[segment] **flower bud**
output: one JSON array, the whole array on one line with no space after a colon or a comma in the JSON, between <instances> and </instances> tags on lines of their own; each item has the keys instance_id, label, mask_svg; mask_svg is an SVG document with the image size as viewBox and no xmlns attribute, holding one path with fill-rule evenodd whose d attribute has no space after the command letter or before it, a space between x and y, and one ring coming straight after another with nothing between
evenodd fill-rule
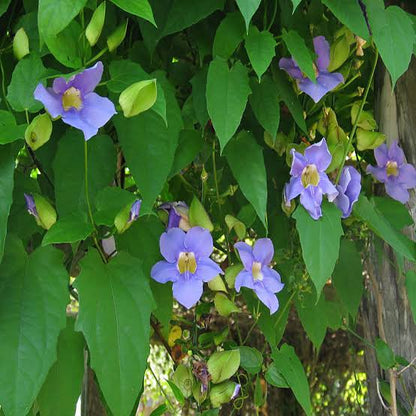
<instances>
[{"instance_id":1,"label":"flower bud","mask_svg":"<svg viewBox=\"0 0 416 416\"><path fill-rule=\"evenodd\" d=\"M367 43L366 40L365 40L360 37L356 35L355 37L356 41L356 56L364 56L364 52L363 49L364 45Z\"/></svg>"},{"instance_id":2,"label":"flower bud","mask_svg":"<svg viewBox=\"0 0 416 416\"><path fill-rule=\"evenodd\" d=\"M230 232L233 228L234 229L237 235L237 236L240 240L245 238L246 232L246 228L244 224L241 221L234 217L230 215L226 215L225 218L225 222Z\"/></svg>"},{"instance_id":3,"label":"flower bud","mask_svg":"<svg viewBox=\"0 0 416 416\"><path fill-rule=\"evenodd\" d=\"M229 288L234 288L236 276L238 275L243 268L244 267L240 264L236 264L236 265L229 266L225 271L225 279Z\"/></svg>"},{"instance_id":4,"label":"flower bud","mask_svg":"<svg viewBox=\"0 0 416 416\"><path fill-rule=\"evenodd\" d=\"M207 363L209 373L211 374L211 379L214 384L217 384L228 379L234 375L238 369L240 364L240 352L237 348L236 350L232 350L216 352L210 357Z\"/></svg>"},{"instance_id":5,"label":"flower bud","mask_svg":"<svg viewBox=\"0 0 416 416\"><path fill-rule=\"evenodd\" d=\"M181 228L184 231L188 231L191 227L189 220L189 208L186 203L181 201L177 202L169 202L161 204L158 208L162 214L164 210L169 216L161 219L167 223L167 229L175 227Z\"/></svg>"},{"instance_id":6,"label":"flower bud","mask_svg":"<svg viewBox=\"0 0 416 416\"><path fill-rule=\"evenodd\" d=\"M117 230L120 234L126 231L131 225L139 216L141 204L141 200L137 200L132 203L134 204L127 204L124 208L120 210L116 217L115 216L114 224Z\"/></svg>"},{"instance_id":7,"label":"flower bud","mask_svg":"<svg viewBox=\"0 0 416 416\"><path fill-rule=\"evenodd\" d=\"M135 116L151 108L157 100L157 92L156 79L151 80L146 80L134 83L128 87L120 94L119 103L126 118Z\"/></svg>"},{"instance_id":8,"label":"flower bud","mask_svg":"<svg viewBox=\"0 0 416 416\"><path fill-rule=\"evenodd\" d=\"M191 203L189 210L189 221L192 227L196 226L200 226L212 232L214 227L204 207L198 198L194 197Z\"/></svg>"},{"instance_id":9,"label":"flower bud","mask_svg":"<svg viewBox=\"0 0 416 416\"><path fill-rule=\"evenodd\" d=\"M111 52L117 48L123 41L126 35L128 21L126 19L126 22L117 27L107 39L107 45L110 52Z\"/></svg>"},{"instance_id":10,"label":"flower bud","mask_svg":"<svg viewBox=\"0 0 416 416\"><path fill-rule=\"evenodd\" d=\"M380 145L386 140L386 136L380 132L368 131L361 128L357 128L356 134L357 144L357 149L361 151L369 149L375 149Z\"/></svg>"},{"instance_id":11,"label":"flower bud","mask_svg":"<svg viewBox=\"0 0 416 416\"><path fill-rule=\"evenodd\" d=\"M191 397L193 386L195 382L192 372L190 368L182 364L179 364L172 377L172 379L175 384L180 390L185 398Z\"/></svg>"},{"instance_id":12,"label":"flower bud","mask_svg":"<svg viewBox=\"0 0 416 416\"><path fill-rule=\"evenodd\" d=\"M210 399L213 407L216 408L220 407L221 405L229 402L235 398L239 393L241 386L235 382L229 381L225 382L212 387L210 393Z\"/></svg>"},{"instance_id":13,"label":"flower bud","mask_svg":"<svg viewBox=\"0 0 416 416\"><path fill-rule=\"evenodd\" d=\"M52 131L52 122L49 115L46 113L36 116L31 122L26 129L25 134L25 140L28 145L32 150L36 150L49 141Z\"/></svg>"},{"instance_id":14,"label":"flower bud","mask_svg":"<svg viewBox=\"0 0 416 416\"><path fill-rule=\"evenodd\" d=\"M212 279L208 282L208 286L212 291L221 292L227 292L224 282L221 277L222 276L218 275Z\"/></svg>"},{"instance_id":15,"label":"flower bud","mask_svg":"<svg viewBox=\"0 0 416 416\"><path fill-rule=\"evenodd\" d=\"M38 194L24 194L25 199L28 212L35 217L35 219L38 225L47 230L55 224L57 216L54 208L45 198Z\"/></svg>"},{"instance_id":16,"label":"flower bud","mask_svg":"<svg viewBox=\"0 0 416 416\"><path fill-rule=\"evenodd\" d=\"M19 60L21 59L28 54L29 54L29 40L27 35L23 27L21 27L16 33L13 40L13 52L16 58Z\"/></svg>"},{"instance_id":17,"label":"flower bud","mask_svg":"<svg viewBox=\"0 0 416 416\"><path fill-rule=\"evenodd\" d=\"M240 312L240 309L223 293L216 293L214 300L215 307L220 315L226 317L227 317L232 313L236 312Z\"/></svg>"},{"instance_id":18,"label":"flower bud","mask_svg":"<svg viewBox=\"0 0 416 416\"><path fill-rule=\"evenodd\" d=\"M86 29L85 34L90 46L94 46L97 42L101 34L103 27L105 19L106 9L106 3L104 0L95 10L88 25Z\"/></svg>"},{"instance_id":19,"label":"flower bud","mask_svg":"<svg viewBox=\"0 0 416 416\"><path fill-rule=\"evenodd\" d=\"M350 50L349 42L346 35L342 35L335 40L332 44L330 48L330 62L328 67L328 71L331 72L337 69L343 65L348 58Z\"/></svg>"},{"instance_id":20,"label":"flower bud","mask_svg":"<svg viewBox=\"0 0 416 416\"><path fill-rule=\"evenodd\" d=\"M283 212L289 217L290 217L294 210L295 210L296 206L295 200L293 199L289 201L288 200L286 196L287 184L286 184L283 191L283 196L281 206Z\"/></svg>"}]
</instances>

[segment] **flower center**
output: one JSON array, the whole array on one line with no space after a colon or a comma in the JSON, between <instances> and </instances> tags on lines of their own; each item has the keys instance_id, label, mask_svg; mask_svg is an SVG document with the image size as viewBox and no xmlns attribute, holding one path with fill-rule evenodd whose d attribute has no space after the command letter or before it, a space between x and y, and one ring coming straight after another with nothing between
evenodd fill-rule
<instances>
[{"instance_id":1,"label":"flower center","mask_svg":"<svg viewBox=\"0 0 416 416\"><path fill-rule=\"evenodd\" d=\"M310 185L317 186L319 182L320 178L318 171L315 165L314 164L310 164L305 167L302 172L301 179L302 184L304 188L306 188Z\"/></svg>"},{"instance_id":2,"label":"flower center","mask_svg":"<svg viewBox=\"0 0 416 416\"><path fill-rule=\"evenodd\" d=\"M398 168L397 162L393 161L388 161L386 165L386 170L387 176L398 176L399 173Z\"/></svg>"},{"instance_id":3,"label":"flower center","mask_svg":"<svg viewBox=\"0 0 416 416\"><path fill-rule=\"evenodd\" d=\"M177 266L178 269L181 274L187 273L185 272L195 273L196 269L197 269L197 265L194 253L192 252L181 252L178 259Z\"/></svg>"},{"instance_id":4,"label":"flower center","mask_svg":"<svg viewBox=\"0 0 416 416\"><path fill-rule=\"evenodd\" d=\"M261 272L262 264L259 262L253 262L252 269L252 275L254 280L257 281L261 281L263 280L263 276Z\"/></svg>"},{"instance_id":5,"label":"flower center","mask_svg":"<svg viewBox=\"0 0 416 416\"><path fill-rule=\"evenodd\" d=\"M67 111L72 108L76 108L74 109L79 110L82 108L81 91L79 90L74 87L69 87L64 93L62 97L62 102L63 108L66 112Z\"/></svg>"}]
</instances>

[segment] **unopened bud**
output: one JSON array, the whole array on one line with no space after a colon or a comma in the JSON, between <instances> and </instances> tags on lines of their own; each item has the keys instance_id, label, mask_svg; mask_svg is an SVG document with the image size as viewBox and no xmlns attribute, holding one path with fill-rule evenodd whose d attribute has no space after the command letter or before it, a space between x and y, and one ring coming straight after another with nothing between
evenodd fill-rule
<instances>
[{"instance_id":1,"label":"unopened bud","mask_svg":"<svg viewBox=\"0 0 416 416\"><path fill-rule=\"evenodd\" d=\"M365 40L360 37L356 35L355 37L356 41L356 56L364 56L363 46L367 43L366 40Z\"/></svg>"},{"instance_id":2,"label":"unopened bud","mask_svg":"<svg viewBox=\"0 0 416 416\"><path fill-rule=\"evenodd\" d=\"M227 290L223 280L222 279L220 275L218 275L212 279L208 282L208 286L212 291L221 292L227 292Z\"/></svg>"},{"instance_id":3,"label":"unopened bud","mask_svg":"<svg viewBox=\"0 0 416 416\"><path fill-rule=\"evenodd\" d=\"M157 100L157 93L156 78L151 80L147 80L134 83L124 90L120 95L119 102L125 117L132 117L141 113L151 108Z\"/></svg>"},{"instance_id":4,"label":"unopened bud","mask_svg":"<svg viewBox=\"0 0 416 416\"><path fill-rule=\"evenodd\" d=\"M54 208L45 198L38 194L24 194L25 199L28 212L35 217L35 219L38 225L47 230L48 230L55 224L57 216Z\"/></svg>"},{"instance_id":5,"label":"unopened bud","mask_svg":"<svg viewBox=\"0 0 416 416\"><path fill-rule=\"evenodd\" d=\"M232 313L236 312L240 312L240 310L224 293L220 293L220 292L215 294L214 301L215 307L218 312L221 316L227 317Z\"/></svg>"},{"instance_id":6,"label":"unopened bud","mask_svg":"<svg viewBox=\"0 0 416 416\"><path fill-rule=\"evenodd\" d=\"M238 369L240 365L240 352L237 348L236 350L232 350L216 352L210 357L207 363L209 373L210 373L212 382L215 384L221 383L223 381L227 380L235 374Z\"/></svg>"},{"instance_id":7,"label":"unopened bud","mask_svg":"<svg viewBox=\"0 0 416 416\"><path fill-rule=\"evenodd\" d=\"M126 19L126 22L117 27L113 33L108 37L107 41L107 45L110 52L111 52L117 48L123 41L126 35L128 21Z\"/></svg>"},{"instance_id":8,"label":"unopened bud","mask_svg":"<svg viewBox=\"0 0 416 416\"><path fill-rule=\"evenodd\" d=\"M28 145L32 150L36 150L49 141L52 131L52 122L49 115L46 112L45 114L41 114L35 117L26 129L25 134L25 140Z\"/></svg>"},{"instance_id":9,"label":"unopened bud","mask_svg":"<svg viewBox=\"0 0 416 416\"><path fill-rule=\"evenodd\" d=\"M16 33L13 40L13 52L15 56L18 60L22 59L25 56L29 54L29 40L27 35L23 27L16 32Z\"/></svg>"},{"instance_id":10,"label":"unopened bud","mask_svg":"<svg viewBox=\"0 0 416 416\"><path fill-rule=\"evenodd\" d=\"M189 222L192 227L196 226L200 226L212 232L214 228L209 216L204 207L198 198L194 197L191 203L189 210Z\"/></svg>"},{"instance_id":11,"label":"unopened bud","mask_svg":"<svg viewBox=\"0 0 416 416\"><path fill-rule=\"evenodd\" d=\"M90 46L94 46L97 42L101 34L104 25L106 10L106 3L104 0L95 10L88 25L86 29L85 34Z\"/></svg>"},{"instance_id":12,"label":"unopened bud","mask_svg":"<svg viewBox=\"0 0 416 416\"><path fill-rule=\"evenodd\" d=\"M281 206L283 212L289 217L290 217L294 210L295 210L296 206L295 200L293 199L289 201L286 194L287 190L287 184L286 184L283 191L283 196Z\"/></svg>"},{"instance_id":13,"label":"unopened bud","mask_svg":"<svg viewBox=\"0 0 416 416\"><path fill-rule=\"evenodd\" d=\"M117 230L120 234L126 231L139 216L141 204L141 200L137 200L132 203L127 205L122 209L121 209L115 218L114 223Z\"/></svg>"},{"instance_id":14,"label":"unopened bud","mask_svg":"<svg viewBox=\"0 0 416 416\"><path fill-rule=\"evenodd\" d=\"M213 407L216 408L220 407L221 405L229 402L237 396L241 387L240 385L234 382L230 381L225 382L212 387L210 393L210 399Z\"/></svg>"}]
</instances>

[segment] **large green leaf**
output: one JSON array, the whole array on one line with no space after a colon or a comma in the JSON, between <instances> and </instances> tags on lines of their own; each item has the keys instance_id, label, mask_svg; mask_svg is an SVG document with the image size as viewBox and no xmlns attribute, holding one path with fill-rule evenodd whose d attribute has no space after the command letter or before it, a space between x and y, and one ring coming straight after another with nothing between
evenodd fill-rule
<instances>
[{"instance_id":1,"label":"large green leaf","mask_svg":"<svg viewBox=\"0 0 416 416\"><path fill-rule=\"evenodd\" d=\"M315 72L313 65L313 56L311 52L306 45L304 40L295 30L291 30L287 31L283 30L282 37L291 55L298 65L300 69L304 72L307 77L313 81L317 80L316 79Z\"/></svg>"},{"instance_id":2,"label":"large green leaf","mask_svg":"<svg viewBox=\"0 0 416 416\"><path fill-rule=\"evenodd\" d=\"M14 180L15 159L17 151L16 146L12 144L0 146L0 263L3 255L5 242L7 231L7 226L10 209L12 204Z\"/></svg>"},{"instance_id":3,"label":"large green leaf","mask_svg":"<svg viewBox=\"0 0 416 416\"><path fill-rule=\"evenodd\" d=\"M67 273L62 264L62 253L51 247L38 248L28 257L20 240L10 237L7 241L5 253L0 269L0 362L0 402L6 416L19 416L27 414L41 387L51 366L56 359L56 346L60 330L65 327L66 306L69 299L67 288Z\"/></svg>"},{"instance_id":4,"label":"large green leaf","mask_svg":"<svg viewBox=\"0 0 416 416\"><path fill-rule=\"evenodd\" d=\"M246 131L242 131L228 144L225 150L225 155L233 173L239 185L242 192L247 199L254 207L259 218L267 229L267 178L262 148L257 143L254 136L250 133Z\"/></svg>"},{"instance_id":5,"label":"large green leaf","mask_svg":"<svg viewBox=\"0 0 416 416\"><path fill-rule=\"evenodd\" d=\"M11 2L11 0L0 0L0 16L2 16L7 10Z\"/></svg>"},{"instance_id":6,"label":"large green leaf","mask_svg":"<svg viewBox=\"0 0 416 416\"><path fill-rule=\"evenodd\" d=\"M148 0L110 0L115 4L122 9L131 14L135 15L144 19L148 21L156 26L152 10Z\"/></svg>"},{"instance_id":7,"label":"large green leaf","mask_svg":"<svg viewBox=\"0 0 416 416\"><path fill-rule=\"evenodd\" d=\"M13 72L11 81L8 87L7 99L8 101L15 111L23 111L36 112L42 108L42 104L38 101L34 99L33 94L36 87L46 75L46 70L39 56L30 54L18 62Z\"/></svg>"},{"instance_id":8,"label":"large green leaf","mask_svg":"<svg viewBox=\"0 0 416 416\"><path fill-rule=\"evenodd\" d=\"M413 225L413 220L406 206L398 201L393 199L389 197L383 197L373 196L372 200L376 207L381 213L397 230L402 230L404 227Z\"/></svg>"},{"instance_id":9,"label":"large green leaf","mask_svg":"<svg viewBox=\"0 0 416 416\"><path fill-rule=\"evenodd\" d=\"M325 201L322 205L322 217L315 221L304 208L300 204L292 216L296 219L296 225L300 238L303 258L308 272L316 288L318 299L325 282L330 278L339 255L340 238L343 233L341 222L341 213L335 205Z\"/></svg>"},{"instance_id":10,"label":"large green leaf","mask_svg":"<svg viewBox=\"0 0 416 416\"><path fill-rule=\"evenodd\" d=\"M361 259L354 242L343 239L341 241L339 258L334 270L332 280L338 296L346 308L350 315L354 318L356 317L364 289L363 282Z\"/></svg>"},{"instance_id":11,"label":"large green leaf","mask_svg":"<svg viewBox=\"0 0 416 416\"><path fill-rule=\"evenodd\" d=\"M81 132L74 130L68 130L66 134L60 139L56 155L53 164L55 180L55 189L56 205L59 216L63 217L79 211L87 213L87 209L85 193L84 154L84 139ZM90 198L91 202L95 199L97 192L106 186L111 184L116 167L116 154L114 146L109 136L95 136L88 141L88 185Z\"/></svg>"},{"instance_id":12,"label":"large green leaf","mask_svg":"<svg viewBox=\"0 0 416 416\"><path fill-rule=\"evenodd\" d=\"M245 31L244 22L240 13L235 12L226 15L226 16L221 22L216 31L214 40L212 53L214 57L217 55L227 59L231 56L237 47L243 40Z\"/></svg>"},{"instance_id":13,"label":"large green leaf","mask_svg":"<svg viewBox=\"0 0 416 416\"><path fill-rule=\"evenodd\" d=\"M276 136L280 121L280 100L276 86L271 77L265 74L259 84L253 77L250 83L252 91L252 93L249 98L250 105L258 121L265 130L270 133L274 139Z\"/></svg>"},{"instance_id":14,"label":"large green leaf","mask_svg":"<svg viewBox=\"0 0 416 416\"><path fill-rule=\"evenodd\" d=\"M67 317L67 327L62 330L58 338L57 353L57 360L51 368L38 396L37 401L42 416L74 416L76 408L77 401L81 393L82 382L84 371L84 350L85 342L82 334L74 331L74 319Z\"/></svg>"},{"instance_id":15,"label":"large green leaf","mask_svg":"<svg viewBox=\"0 0 416 416\"><path fill-rule=\"evenodd\" d=\"M250 22L253 16L259 7L261 2L261 0L236 0L238 6L244 18L247 32L248 32Z\"/></svg>"},{"instance_id":16,"label":"large green leaf","mask_svg":"<svg viewBox=\"0 0 416 416\"><path fill-rule=\"evenodd\" d=\"M240 356L240 366L246 370L250 374L257 374L261 370L263 362L263 357L261 353L255 348L250 347L246 346L239 346Z\"/></svg>"},{"instance_id":17,"label":"large green leaf","mask_svg":"<svg viewBox=\"0 0 416 416\"><path fill-rule=\"evenodd\" d=\"M122 416L130 415L141 389L149 351L150 321L150 315L153 304L153 299L148 282L143 274L141 262L126 253L120 252L109 264L104 264L97 252L89 252L81 262L81 273L75 283L79 293L80 310L76 324L76 330L82 331L87 342L91 357L91 366L95 372L106 402L114 414Z\"/></svg>"},{"instance_id":18,"label":"large green leaf","mask_svg":"<svg viewBox=\"0 0 416 416\"><path fill-rule=\"evenodd\" d=\"M393 87L398 79L408 68L413 51L413 42L408 40L415 38L415 33L411 19L404 10L396 6L391 6L384 10L384 1L365 0L367 13L372 32L373 38L381 57L391 76Z\"/></svg>"},{"instance_id":19,"label":"large green leaf","mask_svg":"<svg viewBox=\"0 0 416 416\"><path fill-rule=\"evenodd\" d=\"M248 34L245 40L245 47L253 68L260 80L262 75L268 68L275 55L275 50L276 42L274 39L273 34L267 31L259 31L256 26L250 26Z\"/></svg>"},{"instance_id":20,"label":"large green leaf","mask_svg":"<svg viewBox=\"0 0 416 416\"><path fill-rule=\"evenodd\" d=\"M194 77L190 80L192 87L192 100L196 117L201 126L204 128L209 119L208 110L207 112L206 91L208 67L204 66L200 71L196 73Z\"/></svg>"},{"instance_id":21,"label":"large green leaf","mask_svg":"<svg viewBox=\"0 0 416 416\"><path fill-rule=\"evenodd\" d=\"M246 68L238 61L230 70L226 61L217 57L210 64L208 72L207 85L207 102L208 114L210 115L214 129L220 141L222 151L237 129L244 112L246 105L248 96L250 93L249 80Z\"/></svg>"},{"instance_id":22,"label":"large green leaf","mask_svg":"<svg viewBox=\"0 0 416 416\"><path fill-rule=\"evenodd\" d=\"M302 364L297 356L293 347L287 344L283 344L279 351L273 354L273 364L281 375L283 376L289 387L290 387L299 403L304 410L307 416L312 415L312 407L310 399L309 384Z\"/></svg>"},{"instance_id":23,"label":"large green leaf","mask_svg":"<svg viewBox=\"0 0 416 416\"><path fill-rule=\"evenodd\" d=\"M358 1L352 0L347 1L343 0L322 0L322 3L326 5L337 18L340 22L346 25L351 31L359 36L364 39L369 40L369 34L366 22L362 11Z\"/></svg>"},{"instance_id":24,"label":"large green leaf","mask_svg":"<svg viewBox=\"0 0 416 416\"><path fill-rule=\"evenodd\" d=\"M410 260L416 263L416 247L415 243L395 229L391 224L369 200L365 196L361 195L354 207L353 211L355 215L365 222L366 222L370 229L376 233L381 238L385 241L398 252Z\"/></svg>"},{"instance_id":25,"label":"large green leaf","mask_svg":"<svg viewBox=\"0 0 416 416\"><path fill-rule=\"evenodd\" d=\"M414 322L416 323L416 272L412 270L410 270L406 272L406 277L405 284L408 298L413 317Z\"/></svg>"},{"instance_id":26,"label":"large green leaf","mask_svg":"<svg viewBox=\"0 0 416 416\"><path fill-rule=\"evenodd\" d=\"M87 2L87 0L39 0L38 17L39 32L45 36L52 36L57 34L63 30L80 12Z\"/></svg>"},{"instance_id":27,"label":"large green leaf","mask_svg":"<svg viewBox=\"0 0 416 416\"><path fill-rule=\"evenodd\" d=\"M12 113L4 110L0 110L0 143L1 145L13 142L20 139L24 139L25 129L26 131L27 124L16 125L16 121Z\"/></svg>"}]
</instances>

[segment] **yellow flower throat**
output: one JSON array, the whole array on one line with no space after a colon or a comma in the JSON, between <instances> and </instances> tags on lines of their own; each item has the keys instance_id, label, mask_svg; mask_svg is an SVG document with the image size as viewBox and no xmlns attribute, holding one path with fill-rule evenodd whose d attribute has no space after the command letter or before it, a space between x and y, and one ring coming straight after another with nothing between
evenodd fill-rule
<instances>
[{"instance_id":1,"label":"yellow flower throat","mask_svg":"<svg viewBox=\"0 0 416 416\"><path fill-rule=\"evenodd\" d=\"M192 252L181 252L178 259L177 265L178 271L182 274L187 273L185 272L195 273L197 268L197 265L194 253Z\"/></svg>"},{"instance_id":2,"label":"yellow flower throat","mask_svg":"<svg viewBox=\"0 0 416 416\"><path fill-rule=\"evenodd\" d=\"M64 110L67 111L72 108L76 108L74 109L79 110L82 108L82 103L81 94L80 90L79 90L74 87L71 87L66 90L62 96L62 105Z\"/></svg>"}]
</instances>

